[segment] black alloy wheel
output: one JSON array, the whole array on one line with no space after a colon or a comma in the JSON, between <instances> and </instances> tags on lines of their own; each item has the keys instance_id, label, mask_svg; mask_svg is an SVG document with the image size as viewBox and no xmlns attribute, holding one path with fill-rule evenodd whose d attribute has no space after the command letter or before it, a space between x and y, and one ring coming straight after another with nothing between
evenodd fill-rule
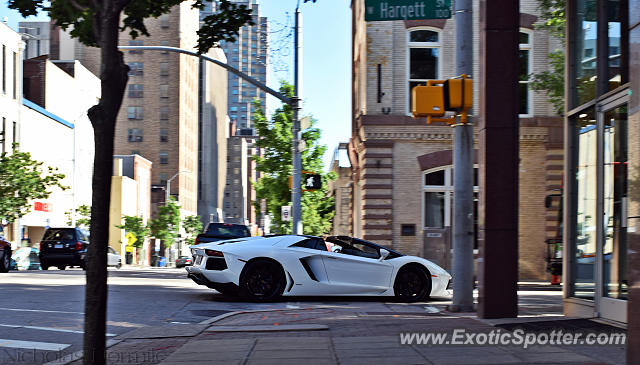
<instances>
[{"instance_id":1,"label":"black alloy wheel","mask_svg":"<svg viewBox=\"0 0 640 365\"><path fill-rule=\"evenodd\" d=\"M258 260L248 263L244 268L241 280L241 286L244 294L251 299L259 301L267 301L272 300L280 296L284 290L285 284L285 278L281 267L275 262L267 260Z\"/></svg>"},{"instance_id":2,"label":"black alloy wheel","mask_svg":"<svg viewBox=\"0 0 640 365\"><path fill-rule=\"evenodd\" d=\"M0 271L1 273L5 273L9 271L10 266L11 262L11 251L6 248L4 249L2 258L0 261Z\"/></svg>"},{"instance_id":3,"label":"black alloy wheel","mask_svg":"<svg viewBox=\"0 0 640 365\"><path fill-rule=\"evenodd\" d=\"M49 270L47 269L51 266L47 264L45 264L41 262L41 269L44 270Z\"/></svg>"},{"instance_id":4,"label":"black alloy wheel","mask_svg":"<svg viewBox=\"0 0 640 365\"><path fill-rule=\"evenodd\" d=\"M66 266L65 265L62 265L58 266L58 269L61 270L65 270L66 268Z\"/></svg>"},{"instance_id":5,"label":"black alloy wheel","mask_svg":"<svg viewBox=\"0 0 640 365\"><path fill-rule=\"evenodd\" d=\"M427 300L430 294L432 285L431 282L430 274L427 269L412 265L401 268L396 277L394 287L394 291L397 299L404 302L417 302Z\"/></svg>"}]
</instances>

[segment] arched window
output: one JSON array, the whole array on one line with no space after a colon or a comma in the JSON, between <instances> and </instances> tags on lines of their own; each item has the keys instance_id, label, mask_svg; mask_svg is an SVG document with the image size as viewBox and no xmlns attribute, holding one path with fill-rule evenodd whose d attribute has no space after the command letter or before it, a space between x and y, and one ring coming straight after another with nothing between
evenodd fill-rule
<instances>
[{"instance_id":1,"label":"arched window","mask_svg":"<svg viewBox=\"0 0 640 365\"><path fill-rule=\"evenodd\" d=\"M439 62L440 48L439 31L428 28L415 28L408 31L408 50L407 54L408 60L408 84L409 112L411 109L411 89L417 85L424 84L430 79L437 79L439 76Z\"/></svg>"},{"instance_id":2,"label":"arched window","mask_svg":"<svg viewBox=\"0 0 640 365\"><path fill-rule=\"evenodd\" d=\"M452 224L453 202L453 193L454 189L453 182L453 166L445 166L425 171L423 175L423 228L439 228L450 227ZM477 221L477 203L478 181L478 169L476 165L474 168L474 212Z\"/></svg>"}]
</instances>

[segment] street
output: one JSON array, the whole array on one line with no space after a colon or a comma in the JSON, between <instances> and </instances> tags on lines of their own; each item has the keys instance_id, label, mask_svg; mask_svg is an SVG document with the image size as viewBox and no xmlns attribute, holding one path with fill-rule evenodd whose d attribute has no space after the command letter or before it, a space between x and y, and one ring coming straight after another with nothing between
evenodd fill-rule
<instances>
[{"instance_id":1,"label":"street","mask_svg":"<svg viewBox=\"0 0 640 365\"><path fill-rule=\"evenodd\" d=\"M205 331L201 336L196 335L210 325L212 318L222 318L216 321L223 327L249 325L290 324L294 326L326 326L330 331L298 331L295 337L330 336L339 339L346 337L383 336L385 341L395 338L399 332L458 326L465 328L496 328L513 326L513 321L490 323L481 323L473 320L474 314L451 317L445 310L451 298L436 297L425 303L400 303L391 298L351 297L289 297L270 303L254 303L223 295L213 290L197 285L187 278L184 269L126 267L119 270L109 269L109 300L107 330L107 339L120 339L110 352L111 356L130 356L125 359L110 359L108 363L159 363L175 352L174 359L191 347L176 351L191 339L237 341L264 338L264 332L232 332L217 334ZM84 271L77 269L60 270L53 269L46 271L14 271L0 275L0 364L46 364L72 354L73 364L81 363L76 352L82 349L84 306ZM521 321L531 317L561 319L561 289L542 283L521 283L519 292ZM577 354L564 354L575 360L586 359L580 356L589 356L602 359L607 358L603 354L612 348L573 347ZM276 342L274 337L291 336L292 332L278 332L267 336ZM241 311L247 314L226 319L222 314ZM407 347L398 350L400 358L413 350ZM615 360L621 360L619 348ZM452 356L447 350L442 356ZM336 349L336 356L340 357L340 350ZM524 352L517 356L531 356ZM391 346L397 346L396 341L391 341ZM557 348L553 351L569 351Z\"/></svg>"},{"instance_id":2,"label":"street","mask_svg":"<svg viewBox=\"0 0 640 365\"><path fill-rule=\"evenodd\" d=\"M62 271L51 269L47 271L14 271L0 276L0 346L0 364L11 363L39 364L55 359L61 354L68 354L81 349L82 344L84 313L84 271L77 269ZM206 302L212 291L205 288L199 288L184 276L184 269L143 270L135 269L109 269L109 308L107 328L108 339L139 327L158 325L173 322L195 323L209 317L211 313L199 313L196 304Z\"/></svg>"},{"instance_id":3,"label":"street","mask_svg":"<svg viewBox=\"0 0 640 365\"><path fill-rule=\"evenodd\" d=\"M438 311L433 307L425 308L424 304L409 305L400 303L386 303L384 298L323 298L311 297L286 299L272 303L248 303L235 298L226 297L213 290L197 285L187 278L184 269L124 268L120 270L109 268L109 295L107 331L107 338L110 339L141 327L177 324L197 323L228 312L267 309L294 309L303 307L336 306L355 312L406 312L410 306L419 311ZM20 363L25 364L42 364L76 352L82 348L84 309L84 271L76 268L63 271L52 269L45 271L12 271L0 276L0 347L0 364ZM448 303L447 298L439 298L435 303L442 308Z\"/></svg>"}]
</instances>

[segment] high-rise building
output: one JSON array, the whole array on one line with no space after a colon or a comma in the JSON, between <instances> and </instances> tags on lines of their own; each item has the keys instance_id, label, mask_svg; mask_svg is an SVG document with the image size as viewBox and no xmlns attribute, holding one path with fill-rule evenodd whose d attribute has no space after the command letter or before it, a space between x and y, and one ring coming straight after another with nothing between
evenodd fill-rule
<instances>
[{"instance_id":1,"label":"high-rise building","mask_svg":"<svg viewBox=\"0 0 640 365\"><path fill-rule=\"evenodd\" d=\"M266 17L260 17L258 0L236 1L236 3L248 5L253 11L253 20L255 25L242 27L235 42L221 42L221 46L225 52L229 64L241 71L266 84L268 59L267 53L268 47L268 23ZM233 74L229 73L228 84L228 112L231 122L235 122L239 133L249 133L242 130L252 127L253 99L258 98L264 107L266 103L266 93Z\"/></svg>"},{"instance_id":2,"label":"high-rise building","mask_svg":"<svg viewBox=\"0 0 640 365\"><path fill-rule=\"evenodd\" d=\"M24 59L27 59L49 54L50 50L49 49L50 42L49 41L50 29L49 22L37 21L33 21L31 22L19 22L18 24L19 32L25 44L24 52L23 55Z\"/></svg>"}]
</instances>

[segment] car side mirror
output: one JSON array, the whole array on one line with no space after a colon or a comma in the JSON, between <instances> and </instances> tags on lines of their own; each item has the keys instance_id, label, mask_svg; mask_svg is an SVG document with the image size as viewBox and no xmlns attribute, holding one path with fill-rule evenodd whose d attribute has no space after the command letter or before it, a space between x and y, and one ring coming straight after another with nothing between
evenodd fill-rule
<instances>
[{"instance_id":1,"label":"car side mirror","mask_svg":"<svg viewBox=\"0 0 640 365\"><path fill-rule=\"evenodd\" d=\"M341 253L342 250L340 246L336 245L332 245L334 246L331 246L331 252L336 253Z\"/></svg>"},{"instance_id":2,"label":"car side mirror","mask_svg":"<svg viewBox=\"0 0 640 365\"><path fill-rule=\"evenodd\" d=\"M386 259L390 253L391 252L385 249L380 249L380 256L379 261L382 261Z\"/></svg>"}]
</instances>

